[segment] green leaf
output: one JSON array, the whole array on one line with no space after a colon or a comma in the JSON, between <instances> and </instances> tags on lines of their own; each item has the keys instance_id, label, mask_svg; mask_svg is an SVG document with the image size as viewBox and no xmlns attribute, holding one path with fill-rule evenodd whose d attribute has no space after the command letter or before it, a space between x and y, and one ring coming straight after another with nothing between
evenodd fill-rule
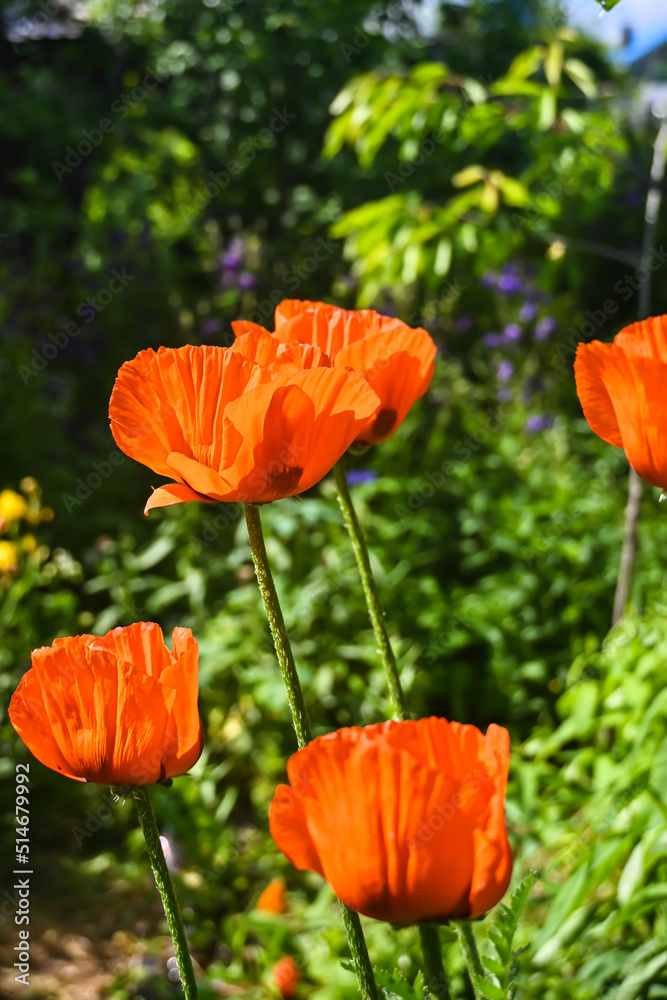
<instances>
[{"instance_id":1,"label":"green leaf","mask_svg":"<svg viewBox=\"0 0 667 1000\"><path fill-rule=\"evenodd\" d=\"M512 894L508 905L502 903L498 908L496 917L487 935L496 950L497 958L482 953L480 957L483 965L496 979L498 984L478 978L477 988L487 1000L507 1000L509 986L516 978L518 970L515 953L511 950L518 923L537 877L536 872L531 872L520 884Z\"/></svg>"},{"instance_id":2,"label":"green leaf","mask_svg":"<svg viewBox=\"0 0 667 1000\"><path fill-rule=\"evenodd\" d=\"M494 984L480 976L476 974L475 981L477 991L488 1000L506 1000L506 994L504 989Z\"/></svg>"},{"instance_id":3,"label":"green leaf","mask_svg":"<svg viewBox=\"0 0 667 1000\"><path fill-rule=\"evenodd\" d=\"M663 939L661 943L662 953L658 954L649 961L642 961L641 965L629 973L623 980L613 1000L635 1000L642 995L645 987L655 981L655 977L667 966L667 956L666 943Z\"/></svg>"}]
</instances>

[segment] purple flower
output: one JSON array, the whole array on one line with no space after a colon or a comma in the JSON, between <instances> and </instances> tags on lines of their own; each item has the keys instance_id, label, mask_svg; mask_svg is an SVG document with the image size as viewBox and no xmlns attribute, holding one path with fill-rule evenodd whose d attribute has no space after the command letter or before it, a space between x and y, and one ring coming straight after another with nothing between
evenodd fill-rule
<instances>
[{"instance_id":1,"label":"purple flower","mask_svg":"<svg viewBox=\"0 0 667 1000\"><path fill-rule=\"evenodd\" d=\"M504 328L503 335L504 342L513 342L519 340L523 333L522 327L517 323L510 323Z\"/></svg>"},{"instance_id":2,"label":"purple flower","mask_svg":"<svg viewBox=\"0 0 667 1000\"><path fill-rule=\"evenodd\" d=\"M206 337L213 336L221 331L223 327L222 321L217 319L206 319L201 326L201 334Z\"/></svg>"},{"instance_id":3,"label":"purple flower","mask_svg":"<svg viewBox=\"0 0 667 1000\"><path fill-rule=\"evenodd\" d=\"M514 373L514 367L510 361L502 361L497 368L497 374L499 381L504 382L509 381Z\"/></svg>"},{"instance_id":4,"label":"purple flower","mask_svg":"<svg viewBox=\"0 0 667 1000\"><path fill-rule=\"evenodd\" d=\"M537 311L536 305L532 302L526 301L523 305L520 311L519 316L520 321L525 323L530 322L535 318Z\"/></svg>"},{"instance_id":5,"label":"purple flower","mask_svg":"<svg viewBox=\"0 0 667 1000\"><path fill-rule=\"evenodd\" d=\"M541 415L533 415L528 418L525 428L528 433L537 433L544 430L547 430L553 427L555 419L552 415L546 414Z\"/></svg>"},{"instance_id":6,"label":"purple flower","mask_svg":"<svg viewBox=\"0 0 667 1000\"><path fill-rule=\"evenodd\" d=\"M455 321L454 328L457 333L464 333L471 329L474 325L474 317L468 314L461 317Z\"/></svg>"},{"instance_id":7,"label":"purple flower","mask_svg":"<svg viewBox=\"0 0 667 1000\"><path fill-rule=\"evenodd\" d=\"M225 270L234 271L238 269L243 261L240 254L232 250L228 250L222 257L222 265Z\"/></svg>"},{"instance_id":8,"label":"purple flower","mask_svg":"<svg viewBox=\"0 0 667 1000\"><path fill-rule=\"evenodd\" d=\"M374 470L368 469L360 469L358 470L349 470L347 473L347 480L350 486L354 486L375 481L379 475Z\"/></svg>"},{"instance_id":9,"label":"purple flower","mask_svg":"<svg viewBox=\"0 0 667 1000\"><path fill-rule=\"evenodd\" d=\"M546 316L540 320L535 329L534 335L536 340L544 340L549 338L555 331L558 325L557 320L551 316Z\"/></svg>"},{"instance_id":10,"label":"purple flower","mask_svg":"<svg viewBox=\"0 0 667 1000\"><path fill-rule=\"evenodd\" d=\"M501 293L509 295L517 294L522 291L523 286L521 281L517 275L509 273L503 273L498 280L498 289Z\"/></svg>"},{"instance_id":11,"label":"purple flower","mask_svg":"<svg viewBox=\"0 0 667 1000\"><path fill-rule=\"evenodd\" d=\"M482 338L485 346L492 348L499 347L502 343L502 339L501 335L496 332L489 332Z\"/></svg>"},{"instance_id":12,"label":"purple flower","mask_svg":"<svg viewBox=\"0 0 667 1000\"><path fill-rule=\"evenodd\" d=\"M242 290L249 290L255 286L256 282L255 276L249 272L242 272L238 277L237 285Z\"/></svg>"},{"instance_id":13,"label":"purple flower","mask_svg":"<svg viewBox=\"0 0 667 1000\"><path fill-rule=\"evenodd\" d=\"M488 272L481 277L480 282L481 286L488 289L493 289L496 285L497 277L493 272Z\"/></svg>"}]
</instances>

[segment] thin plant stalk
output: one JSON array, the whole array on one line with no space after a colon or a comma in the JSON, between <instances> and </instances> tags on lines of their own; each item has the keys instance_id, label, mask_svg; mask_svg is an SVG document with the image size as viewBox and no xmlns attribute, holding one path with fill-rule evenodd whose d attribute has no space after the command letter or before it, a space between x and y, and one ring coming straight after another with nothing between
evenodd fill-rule
<instances>
[{"instance_id":1,"label":"thin plant stalk","mask_svg":"<svg viewBox=\"0 0 667 1000\"><path fill-rule=\"evenodd\" d=\"M268 559L258 506L247 502L244 506L249 539L258 583L271 631L287 694L299 748L303 748L313 737L306 705L299 679L289 638ZM378 1000L377 988L359 916L341 903L342 912L352 959L363 1000Z\"/></svg>"},{"instance_id":2,"label":"thin plant stalk","mask_svg":"<svg viewBox=\"0 0 667 1000\"><path fill-rule=\"evenodd\" d=\"M287 695L299 749L303 748L312 738L312 734L307 710L287 631L267 555L258 506L249 503L244 505L248 533L256 575L266 614L270 627Z\"/></svg>"},{"instance_id":3,"label":"thin plant stalk","mask_svg":"<svg viewBox=\"0 0 667 1000\"><path fill-rule=\"evenodd\" d=\"M340 902L341 911L346 931L353 964L363 1000L379 1000L375 979L360 920L359 914Z\"/></svg>"},{"instance_id":4,"label":"thin plant stalk","mask_svg":"<svg viewBox=\"0 0 667 1000\"><path fill-rule=\"evenodd\" d=\"M173 944L185 1000L198 1000L199 995L192 962L188 946L182 914L165 857L153 808L147 786L136 786L132 792L145 840L156 885L159 891Z\"/></svg>"},{"instance_id":5,"label":"thin plant stalk","mask_svg":"<svg viewBox=\"0 0 667 1000\"><path fill-rule=\"evenodd\" d=\"M481 962L473 929L470 921L460 921L455 923L458 938L467 966L476 1000L484 1000L484 996L478 987L478 982L485 979L484 969Z\"/></svg>"},{"instance_id":6,"label":"thin plant stalk","mask_svg":"<svg viewBox=\"0 0 667 1000\"><path fill-rule=\"evenodd\" d=\"M628 497L625 514L623 546L615 594L612 621L613 626L624 615L628 603L637 548L639 518L643 487L642 480L631 467L629 476ZM667 122L663 119L654 144L651 174L651 183L647 197L645 215L642 252L642 261L647 262L654 247L655 238L662 198L662 184L666 171ZM638 310L640 321L648 318L651 308L652 272L649 266L640 286Z\"/></svg>"},{"instance_id":7,"label":"thin plant stalk","mask_svg":"<svg viewBox=\"0 0 667 1000\"><path fill-rule=\"evenodd\" d=\"M352 501L347 479L345 458L341 458L334 468L334 475L338 493L338 498L344 521L352 543L370 618L379 652L386 675L395 716L402 722L409 718L406 700L403 692L396 660L387 631L386 620L375 579L372 571L368 547Z\"/></svg>"},{"instance_id":8,"label":"thin plant stalk","mask_svg":"<svg viewBox=\"0 0 667 1000\"><path fill-rule=\"evenodd\" d=\"M426 983L429 993L439 1000L449 1000L450 996L447 978L443 963L441 946L438 925L431 923L423 923L419 925L419 930L423 959L424 971Z\"/></svg>"},{"instance_id":9,"label":"thin plant stalk","mask_svg":"<svg viewBox=\"0 0 667 1000\"><path fill-rule=\"evenodd\" d=\"M372 571L367 544L353 504L347 479L345 461L342 457L333 469L338 492L338 497L344 520L352 542L370 617L384 667L396 716L402 721L409 718L407 703L400 681L396 660L388 634L385 617ZM431 993L440 1000L449 998L448 984L443 964L438 927L434 924L421 924L419 928L426 980ZM479 996L474 976L483 974L472 930L466 923L457 924L458 936L476 996Z\"/></svg>"}]
</instances>

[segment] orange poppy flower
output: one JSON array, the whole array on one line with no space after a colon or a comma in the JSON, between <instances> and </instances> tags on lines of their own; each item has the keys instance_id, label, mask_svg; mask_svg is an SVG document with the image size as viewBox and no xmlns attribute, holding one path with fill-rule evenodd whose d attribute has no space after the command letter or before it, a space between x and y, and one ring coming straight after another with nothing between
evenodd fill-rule
<instances>
[{"instance_id":1,"label":"orange poppy flower","mask_svg":"<svg viewBox=\"0 0 667 1000\"><path fill-rule=\"evenodd\" d=\"M270 810L270 829L278 846L298 869L320 872L344 904L365 915L397 924L482 916L500 900L510 883L512 856L505 829L504 804L509 758L509 736L506 730L492 724L485 735L472 726L429 717L418 721L388 722L361 728L346 728L314 740L290 759L287 768L291 786L278 786Z\"/></svg>"},{"instance_id":2,"label":"orange poppy flower","mask_svg":"<svg viewBox=\"0 0 667 1000\"><path fill-rule=\"evenodd\" d=\"M411 328L399 320L381 315L371 310L351 311L320 302L285 300L275 309L275 330L273 337L284 343L299 343L316 347L337 367L349 367L364 377L380 399L380 408L356 438L358 444L378 444L396 431L403 421L412 405L427 391L433 375L436 346L428 333L420 328ZM237 337L252 333L266 335L268 331L254 323L240 321L232 324ZM254 343L262 345L260 336ZM247 341L246 352L253 342Z\"/></svg>"},{"instance_id":3,"label":"orange poppy flower","mask_svg":"<svg viewBox=\"0 0 667 1000\"><path fill-rule=\"evenodd\" d=\"M361 377L348 370L305 366L304 354L315 357L317 352L291 349L285 357L263 366L234 350L211 346L188 346L177 349L144 350L120 369L110 401L111 430L119 449L159 474L177 481L154 490L144 510L193 500L261 503L295 495L309 489L327 474L379 408L378 398Z\"/></svg>"},{"instance_id":4,"label":"orange poppy flower","mask_svg":"<svg viewBox=\"0 0 667 1000\"><path fill-rule=\"evenodd\" d=\"M578 394L585 416L594 432L607 442L625 450L629 462L640 477L654 486L667 490L667 409L665 405L667 389L667 315L636 323L622 330L611 345L597 341L579 345L575 362L575 374Z\"/></svg>"},{"instance_id":5,"label":"orange poppy flower","mask_svg":"<svg viewBox=\"0 0 667 1000\"><path fill-rule=\"evenodd\" d=\"M298 966L295 960L290 956L285 956L276 963L273 970L273 980L283 1000L289 1000L295 996L300 979L300 974Z\"/></svg>"},{"instance_id":6,"label":"orange poppy flower","mask_svg":"<svg viewBox=\"0 0 667 1000\"><path fill-rule=\"evenodd\" d=\"M287 909L287 893L285 883L282 878L275 878L267 885L258 898L256 905L256 909L262 912L267 912L281 915L285 913Z\"/></svg>"},{"instance_id":7,"label":"orange poppy flower","mask_svg":"<svg viewBox=\"0 0 667 1000\"><path fill-rule=\"evenodd\" d=\"M198 687L198 646L189 629L176 627L173 632L173 653L166 648L160 627L153 623L137 623L125 628L117 628L102 637L87 635L56 639L51 647L39 648L32 653L32 668L26 672L12 698L8 714L13 726L36 758L46 766L76 780L113 785L143 785L183 774L196 763L203 749L203 735L197 709Z\"/></svg>"}]
</instances>

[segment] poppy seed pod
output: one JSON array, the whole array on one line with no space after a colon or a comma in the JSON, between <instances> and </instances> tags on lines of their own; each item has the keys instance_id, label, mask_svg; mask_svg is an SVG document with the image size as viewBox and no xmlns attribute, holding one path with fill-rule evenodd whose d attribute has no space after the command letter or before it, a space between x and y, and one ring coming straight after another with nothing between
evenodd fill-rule
<instances>
[{"instance_id":1,"label":"poppy seed pod","mask_svg":"<svg viewBox=\"0 0 667 1000\"><path fill-rule=\"evenodd\" d=\"M360 376L349 370L304 366L302 352L291 349L275 370L267 355L267 367L227 348L186 346L178 349L144 350L120 369L110 400L111 431L120 450L173 482L154 491L145 509L190 501L262 503L299 494L319 482L327 474L378 409L379 399Z\"/></svg>"},{"instance_id":2,"label":"poppy seed pod","mask_svg":"<svg viewBox=\"0 0 667 1000\"><path fill-rule=\"evenodd\" d=\"M294 300L284 300L275 309L275 332L270 334L257 324L241 321L231 324L238 339L251 333L267 335L287 344L303 344L319 349L330 364L338 368L351 368L364 378L380 399L380 408L357 435L354 443L370 445L380 443L394 433L402 423L414 402L426 392L433 376L436 346L429 334L421 328L411 328L398 319L382 315L372 310L346 310L326 303ZM260 349L262 341L260 336L258 341L245 340L245 345L239 348L249 357L260 359L251 349L254 343Z\"/></svg>"},{"instance_id":3,"label":"poppy seed pod","mask_svg":"<svg viewBox=\"0 0 667 1000\"><path fill-rule=\"evenodd\" d=\"M578 395L586 418L594 432L605 441L625 450L629 463L641 478L655 487L667 489L667 322L667 315L636 323L622 330L610 345L597 341L579 345L575 362L575 374Z\"/></svg>"},{"instance_id":4,"label":"poppy seed pod","mask_svg":"<svg viewBox=\"0 0 667 1000\"><path fill-rule=\"evenodd\" d=\"M32 653L32 668L27 671L10 701L9 715L11 724L37 759L46 766L75 780L114 785L143 785L183 774L197 762L203 749L203 736L197 708L198 688L198 646L188 628L173 629L173 653L166 648L160 627L153 623L139 623L116 629L101 637L89 635L56 639L51 647L39 648Z\"/></svg>"},{"instance_id":5,"label":"poppy seed pod","mask_svg":"<svg viewBox=\"0 0 667 1000\"><path fill-rule=\"evenodd\" d=\"M511 878L512 856L505 829L504 807L509 759L509 736L506 730L493 724L484 736L477 728L438 718L342 729L312 741L288 761L290 785L277 788L270 810L270 829L278 846L299 870L310 869L324 876L338 897L352 909L373 918L397 924L479 917L501 900Z\"/></svg>"}]
</instances>

